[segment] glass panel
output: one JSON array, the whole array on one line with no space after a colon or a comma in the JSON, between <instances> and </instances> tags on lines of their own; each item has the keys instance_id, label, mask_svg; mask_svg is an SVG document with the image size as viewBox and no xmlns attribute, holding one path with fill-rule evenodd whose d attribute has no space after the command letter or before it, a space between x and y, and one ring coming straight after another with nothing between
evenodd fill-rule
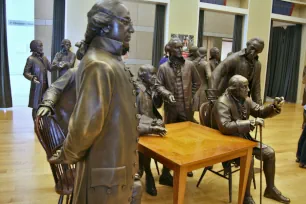
<instances>
[{"instance_id":1,"label":"glass panel","mask_svg":"<svg viewBox=\"0 0 306 204\"><path fill-rule=\"evenodd\" d=\"M29 81L23 77L23 71L27 58L31 55L29 46L30 42L34 39L34 0L6 0L7 18L7 27L8 49L10 72L11 87L12 91L13 103L14 106L28 106L28 98L30 87L30 81Z\"/></svg>"}]
</instances>

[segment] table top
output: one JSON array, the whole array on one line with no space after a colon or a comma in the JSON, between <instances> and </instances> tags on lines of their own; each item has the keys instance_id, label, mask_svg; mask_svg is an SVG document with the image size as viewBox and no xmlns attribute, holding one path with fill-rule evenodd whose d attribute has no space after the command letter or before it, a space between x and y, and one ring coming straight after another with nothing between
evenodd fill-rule
<instances>
[{"instance_id":1,"label":"table top","mask_svg":"<svg viewBox=\"0 0 306 204\"><path fill-rule=\"evenodd\" d=\"M201 125L190 122L184 122L180 123L166 124L167 134L165 137L155 136L141 136L139 142L139 146L148 149L170 161L181 166L186 165L190 165L194 163L203 162L222 156L228 155L237 152L256 146L256 143L239 137L224 135L218 131Z\"/></svg>"}]
</instances>

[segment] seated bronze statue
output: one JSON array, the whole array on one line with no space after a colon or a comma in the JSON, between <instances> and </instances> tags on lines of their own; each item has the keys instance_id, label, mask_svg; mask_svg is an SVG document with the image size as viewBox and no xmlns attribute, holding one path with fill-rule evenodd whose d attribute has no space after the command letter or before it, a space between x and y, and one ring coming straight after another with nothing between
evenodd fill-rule
<instances>
[{"instance_id":1,"label":"seated bronze statue","mask_svg":"<svg viewBox=\"0 0 306 204\"><path fill-rule=\"evenodd\" d=\"M233 135L244 138L249 140L256 141L251 137L250 132L258 125L263 126L264 122L263 118L272 117L279 114L281 112L281 108L284 101L283 98L276 97L273 103L267 106L262 106L252 101L248 96L249 88L249 84L247 79L240 75L234 75L229 81L229 86L221 97L216 101L212 112L219 131L226 135ZM255 158L260 159L260 151L262 151L263 169L266 179L266 188L264 194L265 197L284 203L290 203L290 199L282 195L275 185L275 153L272 148L262 143L262 150L259 145L253 149L253 154ZM251 195L250 189L253 172L254 161L252 160L245 196L244 200L244 204L253 204L255 203ZM250 115L256 119L248 119Z\"/></svg>"}]
</instances>

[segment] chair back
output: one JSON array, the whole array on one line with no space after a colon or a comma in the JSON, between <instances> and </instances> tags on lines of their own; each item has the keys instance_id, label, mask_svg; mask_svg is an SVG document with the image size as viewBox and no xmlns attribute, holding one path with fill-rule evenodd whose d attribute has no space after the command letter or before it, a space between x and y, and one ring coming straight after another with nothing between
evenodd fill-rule
<instances>
[{"instance_id":1,"label":"chair back","mask_svg":"<svg viewBox=\"0 0 306 204\"><path fill-rule=\"evenodd\" d=\"M37 136L47 155L47 159L50 159L56 150L60 149L65 139L65 136L62 130L54 118L45 116L43 117L38 116L35 120L35 131ZM63 195L68 195L72 194L73 190L75 174L75 165L63 164L50 164L50 165L55 183L55 189L58 194Z\"/></svg>"}]
</instances>

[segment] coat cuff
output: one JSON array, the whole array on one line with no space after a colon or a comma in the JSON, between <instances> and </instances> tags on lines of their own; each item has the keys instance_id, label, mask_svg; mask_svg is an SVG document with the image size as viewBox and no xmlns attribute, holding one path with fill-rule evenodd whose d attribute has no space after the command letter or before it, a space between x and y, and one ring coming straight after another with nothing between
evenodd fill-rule
<instances>
[{"instance_id":1,"label":"coat cuff","mask_svg":"<svg viewBox=\"0 0 306 204\"><path fill-rule=\"evenodd\" d=\"M237 125L239 134L240 133L249 133L251 130L251 124L249 120L238 120L236 121Z\"/></svg>"},{"instance_id":2,"label":"coat cuff","mask_svg":"<svg viewBox=\"0 0 306 204\"><path fill-rule=\"evenodd\" d=\"M49 100L44 100L46 101L41 101L43 102L39 105L39 109L41 107L46 107L50 108L51 112L51 113L53 116L55 112L54 108L54 104L53 101Z\"/></svg>"}]
</instances>

